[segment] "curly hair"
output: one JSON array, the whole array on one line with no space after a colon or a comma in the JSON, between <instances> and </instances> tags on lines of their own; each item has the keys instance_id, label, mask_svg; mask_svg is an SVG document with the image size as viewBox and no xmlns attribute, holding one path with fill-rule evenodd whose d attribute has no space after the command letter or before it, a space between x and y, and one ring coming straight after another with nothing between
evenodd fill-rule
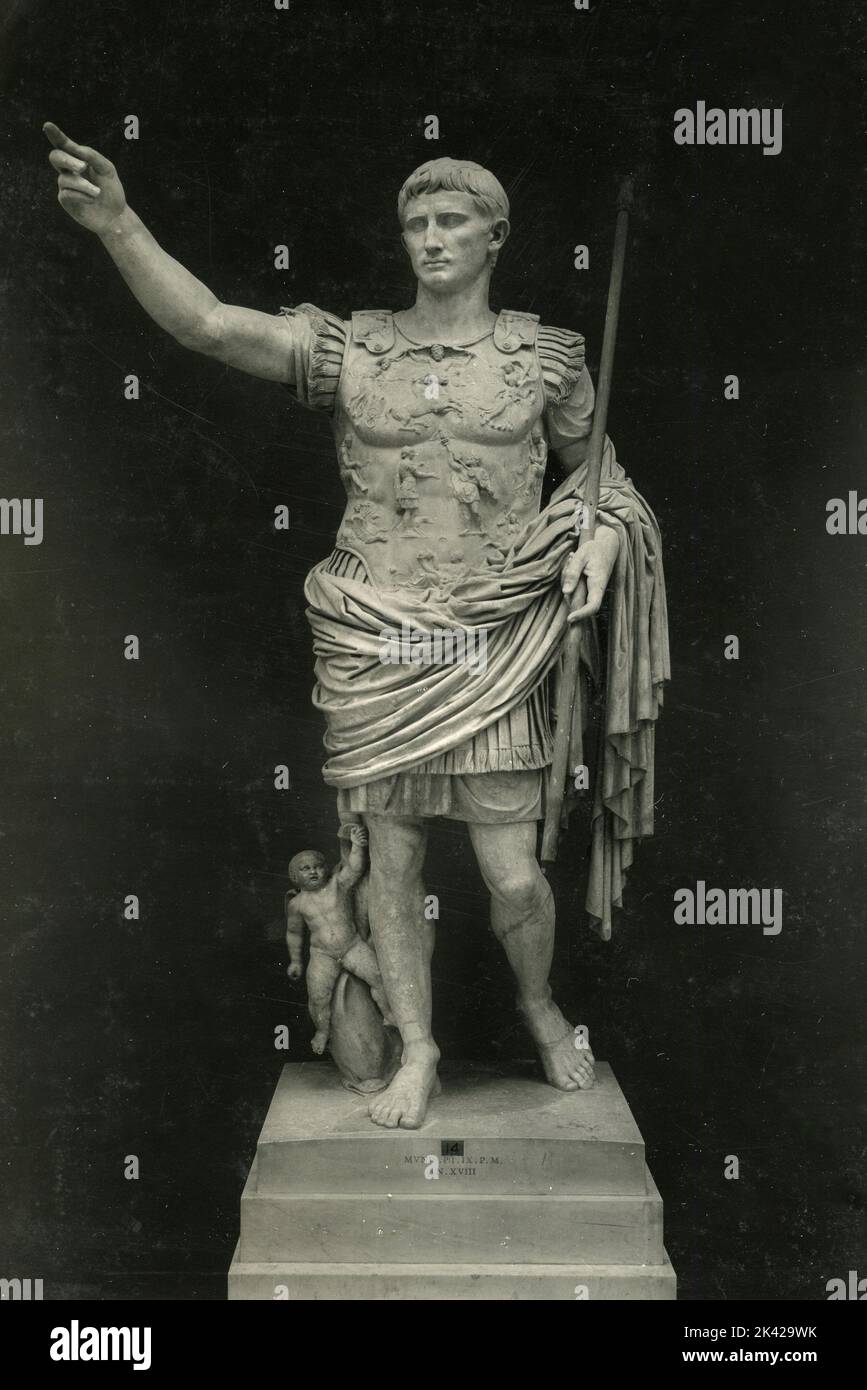
<instances>
[{"instance_id":1,"label":"curly hair","mask_svg":"<svg viewBox=\"0 0 867 1390\"><path fill-rule=\"evenodd\" d=\"M423 163L405 181L398 195L398 216L402 225L407 202L414 197L439 191L452 191L465 193L471 196L482 211L494 219L509 217L509 200L499 180L488 170L474 162L443 157Z\"/></svg>"}]
</instances>

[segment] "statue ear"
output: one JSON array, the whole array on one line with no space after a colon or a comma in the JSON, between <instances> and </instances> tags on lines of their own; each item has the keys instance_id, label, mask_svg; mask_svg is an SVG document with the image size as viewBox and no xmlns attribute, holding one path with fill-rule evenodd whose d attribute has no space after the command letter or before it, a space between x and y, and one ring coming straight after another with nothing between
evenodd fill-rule
<instances>
[{"instance_id":1,"label":"statue ear","mask_svg":"<svg viewBox=\"0 0 867 1390\"><path fill-rule=\"evenodd\" d=\"M492 224L490 230L491 247L492 251L497 251L501 250L505 243L510 232L510 223L504 216L496 219Z\"/></svg>"}]
</instances>

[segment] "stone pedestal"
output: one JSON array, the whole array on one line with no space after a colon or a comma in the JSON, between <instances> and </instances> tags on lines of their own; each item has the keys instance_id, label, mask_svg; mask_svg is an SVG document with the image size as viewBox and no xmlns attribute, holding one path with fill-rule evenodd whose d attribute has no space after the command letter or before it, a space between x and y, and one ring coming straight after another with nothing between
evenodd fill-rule
<instances>
[{"instance_id":1,"label":"stone pedestal","mask_svg":"<svg viewBox=\"0 0 867 1390\"><path fill-rule=\"evenodd\" d=\"M441 1067L443 1087L420 1131L381 1130L367 1119L367 1100L344 1089L328 1063L286 1065L266 1118L241 1203L240 1238L229 1273L229 1299L245 1299L674 1299L677 1281L662 1244L662 1201L645 1164L643 1141L610 1067L597 1063L597 1083L591 1091L561 1094L540 1080L535 1065L509 1064L508 1070L460 1063Z\"/></svg>"}]
</instances>

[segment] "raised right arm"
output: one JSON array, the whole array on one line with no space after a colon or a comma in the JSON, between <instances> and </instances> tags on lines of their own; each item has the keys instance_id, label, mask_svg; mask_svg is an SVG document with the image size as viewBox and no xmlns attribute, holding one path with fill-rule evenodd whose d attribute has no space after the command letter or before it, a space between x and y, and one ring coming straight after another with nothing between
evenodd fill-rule
<instances>
[{"instance_id":1,"label":"raised right arm","mask_svg":"<svg viewBox=\"0 0 867 1390\"><path fill-rule=\"evenodd\" d=\"M353 888L365 874L367 866L367 856L368 834L366 828L358 824L353 824L349 827L350 849L336 870L336 877L342 889Z\"/></svg>"},{"instance_id":2,"label":"raised right arm","mask_svg":"<svg viewBox=\"0 0 867 1390\"><path fill-rule=\"evenodd\" d=\"M76 144L50 121L42 127L53 148L48 159L58 174L58 202L75 221L97 234L138 302L156 323L183 345L258 377L294 385L291 329L286 318L220 302L204 284L164 250L129 206L113 163L93 148Z\"/></svg>"}]
</instances>

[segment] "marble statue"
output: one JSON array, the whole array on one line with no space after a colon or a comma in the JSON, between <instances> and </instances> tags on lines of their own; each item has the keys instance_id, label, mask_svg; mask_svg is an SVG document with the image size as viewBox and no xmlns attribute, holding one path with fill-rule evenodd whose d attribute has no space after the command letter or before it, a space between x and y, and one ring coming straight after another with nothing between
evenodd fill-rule
<instances>
[{"instance_id":1,"label":"marble statue","mask_svg":"<svg viewBox=\"0 0 867 1390\"><path fill-rule=\"evenodd\" d=\"M402 1042L398 1068L389 1083L370 1097L369 1115L380 1127L418 1128L437 1089L439 1052L431 1032L431 963L435 925L426 918L422 876L429 819L438 816L464 821L491 901L491 924L514 973L518 1005L551 1086L575 1093L594 1084L594 1059L552 998L548 979L554 944L554 899L535 852L552 749L551 690L568 623L581 620L586 669L605 689L595 781L586 903L592 924L607 938L636 840L653 832L654 729L669 671L664 577L658 524L606 440L596 534L577 552L574 519L582 494L595 397L580 333L540 323L535 313L490 309L489 281L509 234L509 200L495 175L471 162L437 158L414 170L399 192L401 239L417 282L409 308L354 312L348 320L306 303L270 314L223 303L164 251L129 206L113 163L47 124L63 210L98 236L142 308L182 345L289 388L299 403L330 418L347 504L333 551L310 571L305 588L316 656L314 702L326 721L324 780L336 793L338 821L365 826L369 842L368 908L378 973ZM381 662L382 633L408 623L416 630L485 631L485 667ZM300 891L293 908L320 941L348 939L351 922L339 904L342 883L309 854L294 868ZM327 1028L325 995L338 958L327 953L315 991L318 1047ZM542 476L550 463L564 476L542 510ZM600 659L593 620L608 592L604 653ZM569 612L579 578L587 583L586 603Z\"/></svg>"}]
</instances>

